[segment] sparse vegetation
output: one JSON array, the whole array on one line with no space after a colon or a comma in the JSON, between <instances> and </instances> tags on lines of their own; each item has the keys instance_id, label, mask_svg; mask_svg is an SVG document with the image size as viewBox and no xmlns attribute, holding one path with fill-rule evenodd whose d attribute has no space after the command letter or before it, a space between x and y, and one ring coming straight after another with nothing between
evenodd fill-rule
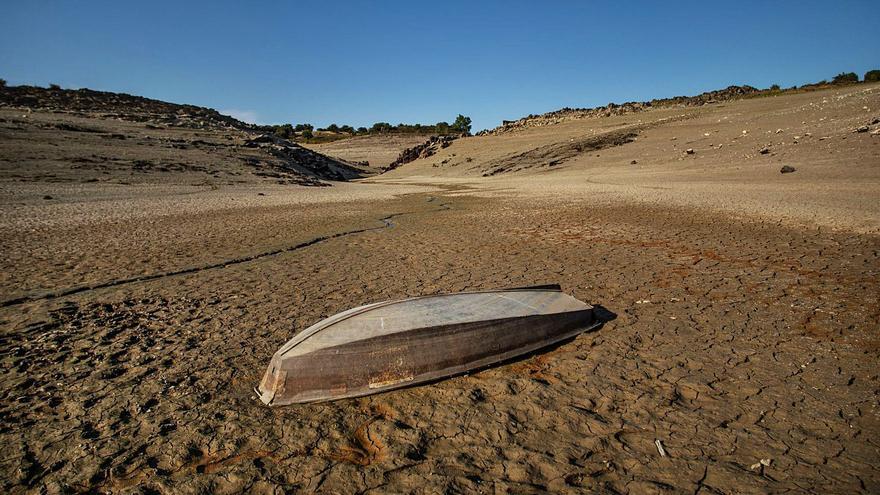
<instances>
[{"instance_id":1,"label":"sparse vegetation","mask_svg":"<svg viewBox=\"0 0 880 495\"><path fill-rule=\"evenodd\" d=\"M333 123L324 128L315 129L314 125L306 123L256 126L256 129L262 132L275 135L282 138L312 143L328 142L352 136L393 133L434 135L469 134L471 129L471 118L463 115L459 114L453 124L443 121L433 124L409 124L401 123L394 125L387 122L376 122L369 128L363 126L356 128L350 125L341 125Z\"/></svg>"},{"instance_id":2,"label":"sparse vegetation","mask_svg":"<svg viewBox=\"0 0 880 495\"><path fill-rule=\"evenodd\" d=\"M289 139L295 135L294 127L290 124L282 124L284 125L275 126L274 131L273 129L273 134L284 139Z\"/></svg>"},{"instance_id":3,"label":"sparse vegetation","mask_svg":"<svg viewBox=\"0 0 880 495\"><path fill-rule=\"evenodd\" d=\"M880 81L880 70L871 70L865 73L863 80L866 82L875 82Z\"/></svg>"},{"instance_id":4,"label":"sparse vegetation","mask_svg":"<svg viewBox=\"0 0 880 495\"><path fill-rule=\"evenodd\" d=\"M832 81L834 84L849 83L854 83L859 81L858 75L853 72L847 73L841 73L834 77Z\"/></svg>"}]
</instances>

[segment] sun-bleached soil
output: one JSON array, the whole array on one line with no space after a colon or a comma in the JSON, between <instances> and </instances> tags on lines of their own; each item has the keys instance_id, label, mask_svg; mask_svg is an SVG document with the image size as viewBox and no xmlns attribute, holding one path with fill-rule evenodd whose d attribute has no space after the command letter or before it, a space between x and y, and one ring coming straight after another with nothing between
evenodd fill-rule
<instances>
[{"instance_id":1,"label":"sun-bleached soil","mask_svg":"<svg viewBox=\"0 0 880 495\"><path fill-rule=\"evenodd\" d=\"M628 125L645 125L633 142L571 154L569 139L623 126L612 117L457 141L438 155L364 181L318 188L253 182L234 184L116 184L4 180L0 192L3 292L0 314L0 446L0 486L8 493L285 493L584 493L874 493L880 490L880 374L880 244L877 209L879 137L854 129L869 123L880 107L876 85L700 107L697 117L660 123L670 110L627 116ZM523 359L429 385L325 404L267 409L252 392L275 349L313 322L359 304L416 295L558 282L576 298L599 305L613 317L602 328ZM825 99L828 114L805 141L803 126L823 116L802 109ZM482 175L509 162L525 169ZM564 162L540 166L545 151ZM779 166L791 163L796 173L779 174Z\"/></svg>"},{"instance_id":2,"label":"sun-bleached soil","mask_svg":"<svg viewBox=\"0 0 880 495\"><path fill-rule=\"evenodd\" d=\"M360 136L319 144L303 144L303 146L324 154L354 162L367 162L372 169L379 171L393 162L403 150L416 146L425 142L431 136L424 134L389 133L365 136Z\"/></svg>"}]
</instances>

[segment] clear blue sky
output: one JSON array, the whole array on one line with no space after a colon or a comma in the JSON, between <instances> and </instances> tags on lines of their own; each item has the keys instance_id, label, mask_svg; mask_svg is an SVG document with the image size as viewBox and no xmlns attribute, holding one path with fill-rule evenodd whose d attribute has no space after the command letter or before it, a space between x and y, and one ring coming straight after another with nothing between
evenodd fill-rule
<instances>
[{"instance_id":1,"label":"clear blue sky","mask_svg":"<svg viewBox=\"0 0 880 495\"><path fill-rule=\"evenodd\" d=\"M758 86L802 84L828 78L842 71L863 72L880 67L880 9L876 1L603 2L471 1L252 2L200 1L3 1L0 17L0 76L12 84L50 84L126 92L176 102L210 106L260 123L309 122L321 126L333 123L368 126L377 121L421 123L452 121L459 112L472 116L475 130L496 126L500 121L569 106L585 106L703 92L738 83Z\"/></svg>"}]
</instances>

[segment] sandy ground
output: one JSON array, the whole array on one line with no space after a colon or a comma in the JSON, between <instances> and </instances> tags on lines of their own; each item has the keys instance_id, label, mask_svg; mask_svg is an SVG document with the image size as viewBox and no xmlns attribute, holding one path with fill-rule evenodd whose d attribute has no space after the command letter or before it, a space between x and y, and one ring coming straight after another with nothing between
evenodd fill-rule
<instances>
[{"instance_id":1,"label":"sandy ground","mask_svg":"<svg viewBox=\"0 0 880 495\"><path fill-rule=\"evenodd\" d=\"M880 234L880 137L878 124L869 125L870 132L853 132L858 128L880 120L880 84L847 87L836 90L755 99L691 108L673 108L601 119L591 119L532 129L514 134L463 139L437 154L381 176L380 181L399 177L407 183L435 180L439 177L499 190L501 196L513 194L569 202L582 200L696 207L754 219L785 220L800 226L818 225ZM623 130L637 133L632 143L579 153L566 159L565 146L592 137L600 138ZM508 164L512 169L487 177L481 176ZM796 173L780 174L781 166L794 166Z\"/></svg>"},{"instance_id":2,"label":"sandy ground","mask_svg":"<svg viewBox=\"0 0 880 495\"><path fill-rule=\"evenodd\" d=\"M368 162L371 168L378 171L393 162L403 150L423 143L431 136L424 134L387 134L381 135L359 136L327 143L317 144L303 144L303 146L327 155L355 162Z\"/></svg>"},{"instance_id":3,"label":"sandy ground","mask_svg":"<svg viewBox=\"0 0 880 495\"><path fill-rule=\"evenodd\" d=\"M534 153L516 163L536 166L483 178L487 167L538 147L556 146L592 129L625 125L600 119L504 136L460 140L438 156L365 181L319 189L272 184L194 185L65 183L5 180L0 189L2 252L0 482L8 493L285 493L546 493L875 493L880 490L880 428L878 358L880 350L880 237L877 233L878 137L852 131L880 109L875 85L846 90L731 103L692 110L701 116L643 129L635 141L542 167ZM274 351L298 331L323 318L359 304L414 295L556 282L577 298L600 305L617 316L600 329L525 359L437 383L353 400L269 409L252 392ZM819 128L810 141L788 142L806 119L799 111L822 99L849 103L833 111L839 130ZM718 126L718 138L699 144L708 122L721 119L714 111L752 122ZM440 162L455 153L472 172L452 172ZM781 163L792 163L798 172L779 175ZM643 121L667 117L664 112L640 114ZM757 153L769 141L777 155Z\"/></svg>"}]
</instances>

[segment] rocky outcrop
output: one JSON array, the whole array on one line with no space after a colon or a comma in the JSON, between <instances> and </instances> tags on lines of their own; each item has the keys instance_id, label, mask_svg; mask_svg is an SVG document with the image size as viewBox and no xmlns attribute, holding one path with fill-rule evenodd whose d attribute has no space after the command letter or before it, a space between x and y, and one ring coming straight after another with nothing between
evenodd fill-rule
<instances>
[{"instance_id":1,"label":"rocky outcrop","mask_svg":"<svg viewBox=\"0 0 880 495\"><path fill-rule=\"evenodd\" d=\"M250 139L244 143L244 147L260 149L277 158L276 166L283 172L299 174L325 180L344 181L363 176L365 172L356 165L339 159L333 158L305 148L285 139L269 134L263 134Z\"/></svg>"},{"instance_id":2,"label":"rocky outcrop","mask_svg":"<svg viewBox=\"0 0 880 495\"><path fill-rule=\"evenodd\" d=\"M87 89L50 89L31 86L0 87L0 107L15 107L45 110L147 123L159 126L198 128L231 128L243 130L254 130L253 126L209 108L171 103L128 94L98 91Z\"/></svg>"},{"instance_id":3,"label":"rocky outcrop","mask_svg":"<svg viewBox=\"0 0 880 495\"><path fill-rule=\"evenodd\" d=\"M426 158L435 154L440 150L448 147L455 140L464 135L444 135L442 136L432 136L425 142L419 145L406 149L400 153L397 159L386 167L385 171L395 169L402 165L416 160L422 158Z\"/></svg>"},{"instance_id":4,"label":"rocky outcrop","mask_svg":"<svg viewBox=\"0 0 880 495\"><path fill-rule=\"evenodd\" d=\"M621 104L610 103L604 107L586 108L565 108L539 115L532 115L513 121L503 121L502 125L494 129L482 131L477 135L497 135L527 128L544 126L557 124L565 121L589 118L607 117L641 112L654 107L687 106L697 106L735 99L744 97L762 91L750 86L731 86L725 89L706 92L696 96L679 96L642 102L629 102Z\"/></svg>"},{"instance_id":5,"label":"rocky outcrop","mask_svg":"<svg viewBox=\"0 0 880 495\"><path fill-rule=\"evenodd\" d=\"M584 153L592 152L612 147L621 146L633 142L638 135L640 128L625 128L593 136L542 146L525 152L499 158L486 162L486 170L483 174L484 177L538 167L554 167Z\"/></svg>"}]
</instances>

